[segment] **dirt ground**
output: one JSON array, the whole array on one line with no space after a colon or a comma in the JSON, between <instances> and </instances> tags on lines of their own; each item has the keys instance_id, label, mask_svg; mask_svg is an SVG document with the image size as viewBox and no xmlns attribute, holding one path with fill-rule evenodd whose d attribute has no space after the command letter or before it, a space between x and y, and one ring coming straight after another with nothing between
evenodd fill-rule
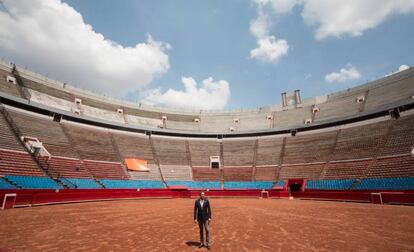
<instances>
[{"instance_id":1,"label":"dirt ground","mask_svg":"<svg viewBox=\"0 0 414 252\"><path fill-rule=\"evenodd\" d=\"M414 206L374 205L370 204L272 199L222 199L210 198L213 217L211 225L212 241L212 251L414 251ZM207 251L206 248L198 248L198 227L193 221L193 209L194 199L155 199L151 200L132 200L97 202L46 206L15 209L0 211L0 251Z\"/></svg>"}]
</instances>

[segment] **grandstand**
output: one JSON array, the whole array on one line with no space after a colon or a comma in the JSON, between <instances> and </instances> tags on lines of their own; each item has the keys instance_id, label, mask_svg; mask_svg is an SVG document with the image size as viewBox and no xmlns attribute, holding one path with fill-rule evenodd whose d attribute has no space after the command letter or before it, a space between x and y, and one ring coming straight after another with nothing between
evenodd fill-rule
<instances>
[{"instance_id":1,"label":"grandstand","mask_svg":"<svg viewBox=\"0 0 414 252\"><path fill-rule=\"evenodd\" d=\"M298 106L283 107L275 105L254 110L210 112L175 111L147 106L101 97L39 76L24 69L12 70L12 66L2 63L0 67L0 127L0 188L7 189L37 188L42 189L149 189L183 188L192 189L234 190L285 190L292 189L301 191L338 190L351 192L365 190L413 190L414 164L413 152L414 144L413 82L414 78L414 68L381 79L340 92L324 96L306 99ZM129 169L125 159L143 160L144 170ZM211 157L219 157L220 165L212 169L210 162ZM302 185L299 189L291 183Z\"/></svg>"}]
</instances>

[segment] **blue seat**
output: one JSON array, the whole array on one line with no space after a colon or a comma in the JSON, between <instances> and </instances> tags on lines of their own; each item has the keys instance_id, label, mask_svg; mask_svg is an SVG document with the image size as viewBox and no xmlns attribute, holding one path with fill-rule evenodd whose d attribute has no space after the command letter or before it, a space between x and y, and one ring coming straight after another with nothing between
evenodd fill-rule
<instances>
[{"instance_id":1,"label":"blue seat","mask_svg":"<svg viewBox=\"0 0 414 252\"><path fill-rule=\"evenodd\" d=\"M9 180L25 189L63 189L63 187L59 185L53 180L47 177L24 176L22 176L6 175L8 176L4 176Z\"/></svg>"},{"instance_id":2,"label":"blue seat","mask_svg":"<svg viewBox=\"0 0 414 252\"><path fill-rule=\"evenodd\" d=\"M277 181L274 186L279 187L284 187L286 182L282 180L281 181Z\"/></svg>"},{"instance_id":3,"label":"blue seat","mask_svg":"<svg viewBox=\"0 0 414 252\"><path fill-rule=\"evenodd\" d=\"M96 183L93 179L75 178L66 178L69 182L75 185L77 189L99 189L102 187ZM64 180L63 182L65 182Z\"/></svg>"},{"instance_id":4,"label":"blue seat","mask_svg":"<svg viewBox=\"0 0 414 252\"><path fill-rule=\"evenodd\" d=\"M414 177L402 177L398 178L367 178L362 180L360 184L357 185L356 189L359 190L413 190L414 188Z\"/></svg>"},{"instance_id":5,"label":"blue seat","mask_svg":"<svg viewBox=\"0 0 414 252\"><path fill-rule=\"evenodd\" d=\"M167 186L183 186L192 189L220 189L221 187L220 182L218 181L167 181Z\"/></svg>"},{"instance_id":6,"label":"blue seat","mask_svg":"<svg viewBox=\"0 0 414 252\"><path fill-rule=\"evenodd\" d=\"M129 189L148 188L164 188L164 187L161 181L151 180L117 180L107 179L103 179L99 181L106 187L104 188L113 189L118 189L116 188L123 189Z\"/></svg>"},{"instance_id":7,"label":"blue seat","mask_svg":"<svg viewBox=\"0 0 414 252\"><path fill-rule=\"evenodd\" d=\"M334 180L307 180L306 185L306 189L317 190L346 190L350 189L350 188L355 181L355 179L338 179Z\"/></svg>"},{"instance_id":8,"label":"blue seat","mask_svg":"<svg viewBox=\"0 0 414 252\"><path fill-rule=\"evenodd\" d=\"M245 181L230 181L228 182L224 182L224 188L227 189L272 189L273 183L274 182L268 181L261 181L257 182Z\"/></svg>"},{"instance_id":9,"label":"blue seat","mask_svg":"<svg viewBox=\"0 0 414 252\"><path fill-rule=\"evenodd\" d=\"M17 188L6 181L4 179L0 178L0 189L15 189Z\"/></svg>"}]
</instances>

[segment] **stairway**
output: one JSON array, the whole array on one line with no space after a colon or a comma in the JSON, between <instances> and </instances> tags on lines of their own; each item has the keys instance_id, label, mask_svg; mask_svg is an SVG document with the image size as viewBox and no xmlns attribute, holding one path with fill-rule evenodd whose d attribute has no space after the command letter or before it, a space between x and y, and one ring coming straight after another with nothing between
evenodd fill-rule
<instances>
[{"instance_id":1,"label":"stairway","mask_svg":"<svg viewBox=\"0 0 414 252\"><path fill-rule=\"evenodd\" d=\"M253 159L253 163L252 176L251 181L256 181L256 166L257 162L258 146L258 139L256 139L255 142L254 146Z\"/></svg>"},{"instance_id":2,"label":"stairway","mask_svg":"<svg viewBox=\"0 0 414 252\"><path fill-rule=\"evenodd\" d=\"M221 138L219 142L220 144L220 169L219 167L220 171L220 181L221 189L224 189L224 151L223 142Z\"/></svg>"},{"instance_id":3,"label":"stairway","mask_svg":"<svg viewBox=\"0 0 414 252\"><path fill-rule=\"evenodd\" d=\"M118 159L120 162L122 168L127 176L128 179L130 179L130 175L128 171L127 167L125 163L125 161L121 154L117 143L116 142L114 137L112 133L108 131L108 134L112 145L114 149Z\"/></svg>"},{"instance_id":4,"label":"stairway","mask_svg":"<svg viewBox=\"0 0 414 252\"><path fill-rule=\"evenodd\" d=\"M21 97L27 100L31 100L30 99L31 94L28 91L24 85L23 80L22 80L15 64L13 64L12 73L12 74L15 78L17 83L19 94L20 92Z\"/></svg>"},{"instance_id":5,"label":"stairway","mask_svg":"<svg viewBox=\"0 0 414 252\"><path fill-rule=\"evenodd\" d=\"M66 178L62 177L57 177L55 181L60 185L64 187L64 188L71 189L77 189L77 185L71 182Z\"/></svg>"},{"instance_id":6,"label":"stairway","mask_svg":"<svg viewBox=\"0 0 414 252\"><path fill-rule=\"evenodd\" d=\"M158 168L161 178L161 180L165 188L167 188L167 185L164 178L160 165L158 157L155 149L151 135L148 135L152 153L153 154L153 158Z\"/></svg>"},{"instance_id":7,"label":"stairway","mask_svg":"<svg viewBox=\"0 0 414 252\"><path fill-rule=\"evenodd\" d=\"M104 189L106 189L106 186L105 188L104 184L101 183L98 179L94 178L94 181Z\"/></svg>"}]
</instances>

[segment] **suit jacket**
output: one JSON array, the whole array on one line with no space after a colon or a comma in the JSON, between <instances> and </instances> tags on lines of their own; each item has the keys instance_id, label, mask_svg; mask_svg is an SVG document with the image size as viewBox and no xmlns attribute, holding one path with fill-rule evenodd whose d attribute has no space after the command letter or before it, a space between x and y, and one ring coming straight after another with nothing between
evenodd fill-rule
<instances>
[{"instance_id":1,"label":"suit jacket","mask_svg":"<svg viewBox=\"0 0 414 252\"><path fill-rule=\"evenodd\" d=\"M211 218L211 210L210 205L208 199L206 199L205 198L204 203L202 207L200 203L200 198L195 201L194 210L194 220L206 222L207 220Z\"/></svg>"}]
</instances>

